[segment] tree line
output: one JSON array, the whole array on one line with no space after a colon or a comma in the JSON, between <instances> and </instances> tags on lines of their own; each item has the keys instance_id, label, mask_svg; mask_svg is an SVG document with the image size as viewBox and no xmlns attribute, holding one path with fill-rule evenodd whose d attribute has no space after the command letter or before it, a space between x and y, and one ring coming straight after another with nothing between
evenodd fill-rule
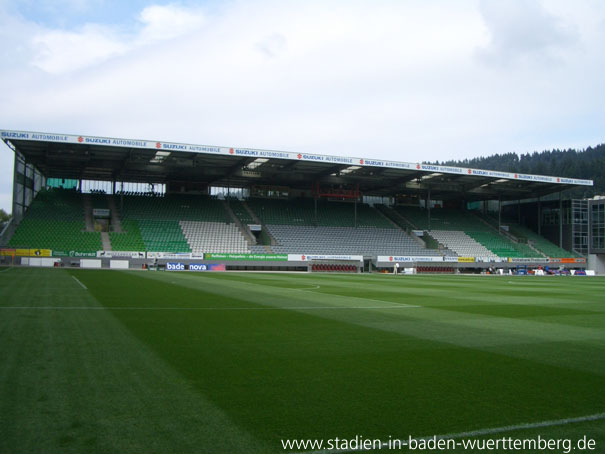
<instances>
[{"instance_id":1,"label":"tree line","mask_svg":"<svg viewBox=\"0 0 605 454\"><path fill-rule=\"evenodd\" d=\"M573 149L563 150L557 149L531 153L519 154L513 152L461 160L437 161L429 164L456 166L488 170L495 170L518 173L558 176L572 178L594 180L594 187L582 187L567 192L567 196L573 198L589 197L605 194L605 144L601 144L594 147L589 147L584 150L577 150Z\"/></svg>"}]
</instances>

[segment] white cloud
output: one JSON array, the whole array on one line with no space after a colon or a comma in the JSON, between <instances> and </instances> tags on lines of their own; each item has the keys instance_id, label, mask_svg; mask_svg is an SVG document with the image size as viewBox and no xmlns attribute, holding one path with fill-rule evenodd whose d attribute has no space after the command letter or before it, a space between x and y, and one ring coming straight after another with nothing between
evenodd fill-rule
<instances>
[{"instance_id":1,"label":"white cloud","mask_svg":"<svg viewBox=\"0 0 605 454\"><path fill-rule=\"evenodd\" d=\"M135 41L145 44L155 41L160 41L177 37L183 35L199 28L204 22L204 18L199 10L190 9L175 5L153 5L143 9L139 16L139 20L144 26L139 35Z\"/></svg>"},{"instance_id":2,"label":"white cloud","mask_svg":"<svg viewBox=\"0 0 605 454\"><path fill-rule=\"evenodd\" d=\"M577 42L577 31L573 25L550 13L536 0L501 1L497 0L481 0L480 9L490 34L490 43L478 53L489 63L508 64L523 61L535 61L540 66L557 60L561 51L568 51Z\"/></svg>"},{"instance_id":3,"label":"white cloud","mask_svg":"<svg viewBox=\"0 0 605 454\"><path fill-rule=\"evenodd\" d=\"M257 44L257 48L263 53L269 57L273 58L278 56L284 53L287 49L287 40L283 34L279 33L275 33L261 39Z\"/></svg>"},{"instance_id":4,"label":"white cloud","mask_svg":"<svg viewBox=\"0 0 605 454\"><path fill-rule=\"evenodd\" d=\"M187 9L177 5L153 5L143 9L138 17L138 26L136 30L126 31L114 26L91 24L85 24L75 30L51 29L41 29L31 39L34 51L31 64L44 71L53 74L62 74L101 64L112 58L135 52L142 47L169 40L185 35L199 28L205 22L199 10Z\"/></svg>"},{"instance_id":5,"label":"white cloud","mask_svg":"<svg viewBox=\"0 0 605 454\"><path fill-rule=\"evenodd\" d=\"M44 71L53 74L59 74L76 70L100 63L109 58L122 54L128 49L127 45L120 41L113 31L106 27L90 24L84 26L77 32L58 30L45 31L33 37L32 42L35 49L35 54L31 62L35 66Z\"/></svg>"}]
</instances>

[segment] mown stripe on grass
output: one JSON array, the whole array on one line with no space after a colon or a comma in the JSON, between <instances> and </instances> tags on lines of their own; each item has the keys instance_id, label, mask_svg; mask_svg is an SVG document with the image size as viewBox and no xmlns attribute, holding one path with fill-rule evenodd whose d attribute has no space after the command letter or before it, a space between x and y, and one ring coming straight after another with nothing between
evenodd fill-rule
<instances>
[{"instance_id":1,"label":"mown stripe on grass","mask_svg":"<svg viewBox=\"0 0 605 454\"><path fill-rule=\"evenodd\" d=\"M141 307L119 306L105 306L101 307L81 306L52 306L48 307L34 306L0 306L0 310L98 310L155 311L264 311L293 311L300 310L304 311L321 310L354 310L377 309L383 310L390 309L411 309L421 307L419 306L412 306L399 305L395 306L361 306L357 307L353 306L300 306L278 307L175 307L151 307L147 306Z\"/></svg>"},{"instance_id":2,"label":"mown stripe on grass","mask_svg":"<svg viewBox=\"0 0 605 454\"><path fill-rule=\"evenodd\" d=\"M221 453L226 452L270 452L268 448L240 427L223 411L202 395L189 380L179 373L122 325L109 311L38 311L22 312L4 311L0 320L0 452L90 453L193 452ZM0 302L19 302L33 306L66 304L98 307L99 303L89 292L81 292L66 270L43 270L19 269L0 288ZM114 274L107 272L101 278L109 282Z\"/></svg>"}]
</instances>

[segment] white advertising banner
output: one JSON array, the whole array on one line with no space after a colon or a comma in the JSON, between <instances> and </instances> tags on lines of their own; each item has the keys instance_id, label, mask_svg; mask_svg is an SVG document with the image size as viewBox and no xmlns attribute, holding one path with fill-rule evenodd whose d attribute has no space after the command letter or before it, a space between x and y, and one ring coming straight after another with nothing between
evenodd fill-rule
<instances>
[{"instance_id":1,"label":"white advertising banner","mask_svg":"<svg viewBox=\"0 0 605 454\"><path fill-rule=\"evenodd\" d=\"M102 266L102 261L99 259L84 259L80 260L80 267L83 268L101 268Z\"/></svg>"},{"instance_id":2,"label":"white advertising banner","mask_svg":"<svg viewBox=\"0 0 605 454\"><path fill-rule=\"evenodd\" d=\"M406 262L443 262L444 258L441 256L377 256L377 262L391 262L389 263Z\"/></svg>"},{"instance_id":3,"label":"white advertising banner","mask_svg":"<svg viewBox=\"0 0 605 454\"><path fill-rule=\"evenodd\" d=\"M349 261L363 261L363 255L328 255L306 254L288 254L288 261L301 261L324 260Z\"/></svg>"},{"instance_id":4,"label":"white advertising banner","mask_svg":"<svg viewBox=\"0 0 605 454\"><path fill-rule=\"evenodd\" d=\"M31 266L42 267L54 267L56 262L60 262L61 260L57 258L40 258L32 257L30 258L29 259L29 265Z\"/></svg>"},{"instance_id":5,"label":"white advertising banner","mask_svg":"<svg viewBox=\"0 0 605 454\"><path fill-rule=\"evenodd\" d=\"M475 261L479 263L500 263L506 261L506 259L504 258L499 257L495 256L490 256L492 257L477 257L476 256Z\"/></svg>"},{"instance_id":6,"label":"white advertising banner","mask_svg":"<svg viewBox=\"0 0 605 454\"><path fill-rule=\"evenodd\" d=\"M153 259L157 258L168 259L198 259L203 260L204 256L203 254L183 253L179 253L157 252L147 252L147 258Z\"/></svg>"},{"instance_id":7,"label":"white advertising banner","mask_svg":"<svg viewBox=\"0 0 605 454\"><path fill-rule=\"evenodd\" d=\"M146 253L139 251L97 251L97 258L146 258Z\"/></svg>"},{"instance_id":8,"label":"white advertising banner","mask_svg":"<svg viewBox=\"0 0 605 454\"><path fill-rule=\"evenodd\" d=\"M129 261L127 260L110 260L110 268L115 269L128 269L129 267Z\"/></svg>"}]
</instances>

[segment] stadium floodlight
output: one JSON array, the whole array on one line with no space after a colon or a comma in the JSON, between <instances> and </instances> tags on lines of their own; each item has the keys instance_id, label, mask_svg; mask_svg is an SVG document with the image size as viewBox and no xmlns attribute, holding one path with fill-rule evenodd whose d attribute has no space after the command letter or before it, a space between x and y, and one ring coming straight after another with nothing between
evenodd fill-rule
<instances>
[{"instance_id":1,"label":"stadium floodlight","mask_svg":"<svg viewBox=\"0 0 605 454\"><path fill-rule=\"evenodd\" d=\"M268 161L270 159L264 158L257 158L252 162L247 165L247 168L250 169L255 169Z\"/></svg>"},{"instance_id":2,"label":"stadium floodlight","mask_svg":"<svg viewBox=\"0 0 605 454\"><path fill-rule=\"evenodd\" d=\"M170 157L171 152L161 151L157 151L153 158L150 161L150 163L160 163L164 161L169 155Z\"/></svg>"},{"instance_id":3,"label":"stadium floodlight","mask_svg":"<svg viewBox=\"0 0 605 454\"><path fill-rule=\"evenodd\" d=\"M424 175L422 176L422 180L424 181L437 177L444 175L441 173L430 173L432 174Z\"/></svg>"},{"instance_id":4,"label":"stadium floodlight","mask_svg":"<svg viewBox=\"0 0 605 454\"><path fill-rule=\"evenodd\" d=\"M361 166L350 166L340 171L340 174L345 174L345 175L355 171L361 168Z\"/></svg>"}]
</instances>

